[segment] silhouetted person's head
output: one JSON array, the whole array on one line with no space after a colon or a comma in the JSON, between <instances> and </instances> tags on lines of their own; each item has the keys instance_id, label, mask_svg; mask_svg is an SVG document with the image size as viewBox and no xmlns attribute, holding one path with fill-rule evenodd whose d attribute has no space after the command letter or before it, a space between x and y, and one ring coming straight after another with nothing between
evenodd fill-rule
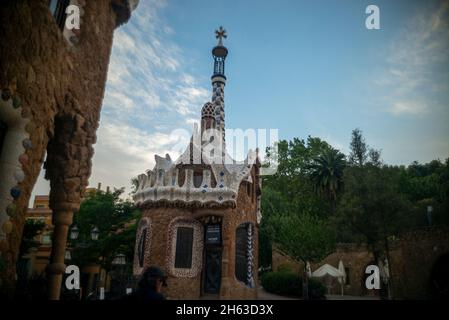
<instances>
[{"instance_id":1,"label":"silhouetted person's head","mask_svg":"<svg viewBox=\"0 0 449 320\"><path fill-rule=\"evenodd\" d=\"M154 290L159 293L161 292L162 286L167 286L166 281L167 278L164 272L157 266L149 266L144 272L139 282L139 288L144 289L150 289Z\"/></svg>"}]
</instances>

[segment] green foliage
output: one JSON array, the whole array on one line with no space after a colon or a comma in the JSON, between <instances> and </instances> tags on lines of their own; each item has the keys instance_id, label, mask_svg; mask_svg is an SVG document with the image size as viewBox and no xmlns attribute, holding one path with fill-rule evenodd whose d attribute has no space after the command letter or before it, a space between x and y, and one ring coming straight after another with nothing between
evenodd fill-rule
<instances>
[{"instance_id":1,"label":"green foliage","mask_svg":"<svg viewBox=\"0 0 449 320\"><path fill-rule=\"evenodd\" d=\"M358 128L357 128L352 131L351 136L351 141L350 145L351 151L349 157L349 162L354 165L362 166L364 165L367 158L368 147L362 134L362 131Z\"/></svg>"},{"instance_id":2,"label":"green foliage","mask_svg":"<svg viewBox=\"0 0 449 320\"><path fill-rule=\"evenodd\" d=\"M22 241L20 247L20 251L19 255L20 257L25 254L27 254L30 249L34 248L39 246L39 242L34 240L35 237L42 232L45 227L45 222L37 220L31 219L27 219L25 223L22 236Z\"/></svg>"},{"instance_id":3,"label":"green foliage","mask_svg":"<svg viewBox=\"0 0 449 320\"><path fill-rule=\"evenodd\" d=\"M262 287L268 292L276 294L283 295L300 296L302 291L302 279L296 274L292 272L288 271L282 271L278 272L268 272L262 275L261 280Z\"/></svg>"},{"instance_id":4,"label":"green foliage","mask_svg":"<svg viewBox=\"0 0 449 320\"><path fill-rule=\"evenodd\" d=\"M309 295L312 300L318 300L325 299L326 289L326 287L318 280L314 278L310 278L309 280L308 278L308 286L309 290L308 291Z\"/></svg>"},{"instance_id":5,"label":"green foliage","mask_svg":"<svg viewBox=\"0 0 449 320\"><path fill-rule=\"evenodd\" d=\"M287 264L288 263L284 263L280 265L279 264L278 271L281 272L293 272L291 265Z\"/></svg>"},{"instance_id":6,"label":"green foliage","mask_svg":"<svg viewBox=\"0 0 449 320\"><path fill-rule=\"evenodd\" d=\"M268 272L263 274L261 278L261 283L263 288L268 292L281 295L294 296L302 296L302 289L303 283L302 279L299 275L294 273L290 271L280 271L276 272ZM309 296L312 299L323 299L325 296L325 292L326 288L317 280L312 278L308 280Z\"/></svg>"},{"instance_id":7,"label":"green foliage","mask_svg":"<svg viewBox=\"0 0 449 320\"><path fill-rule=\"evenodd\" d=\"M263 225L263 231L261 231L262 229L259 229L259 248L258 252L259 258L259 265L262 267L269 267L271 264L272 251L271 240L269 234L270 233L266 231L266 224Z\"/></svg>"},{"instance_id":8,"label":"green foliage","mask_svg":"<svg viewBox=\"0 0 449 320\"><path fill-rule=\"evenodd\" d=\"M344 178L345 180L345 192L340 202L337 213L337 217L335 221L337 226L343 225L343 228L350 227L350 232L362 236L362 240L372 246L376 245L380 241L386 240L389 236L397 234L409 227L409 215L412 208L411 203L398 191L396 186L393 181L393 177L386 171L379 167L368 165L364 167L350 167L345 170ZM350 239L339 239L342 240L352 240Z\"/></svg>"},{"instance_id":9,"label":"green foliage","mask_svg":"<svg viewBox=\"0 0 449 320\"><path fill-rule=\"evenodd\" d=\"M296 260L305 262L319 261L334 250L334 239L332 231L328 224L327 220L306 213L299 215L280 215L272 216L269 221L271 228L271 232L273 239L280 249Z\"/></svg>"},{"instance_id":10,"label":"green foliage","mask_svg":"<svg viewBox=\"0 0 449 320\"><path fill-rule=\"evenodd\" d=\"M308 177L308 172L314 160L324 154L331 149L330 145L318 138L314 138L309 136L307 142L296 138L292 141L288 142L284 140L279 142L277 151L269 148L267 151L268 157L272 157L274 152L276 151L279 164L276 174L263 177L262 204L262 208L265 216L275 215L280 213L285 214L298 214L307 212L316 215L324 215L328 210L328 204L323 202L315 192L314 186Z\"/></svg>"},{"instance_id":11,"label":"green foliage","mask_svg":"<svg viewBox=\"0 0 449 320\"><path fill-rule=\"evenodd\" d=\"M306 141L296 138L289 142L284 140L279 142L277 150L270 148L267 149L268 162L272 158L278 158L278 171L273 175L263 177L262 200L262 208L263 216L260 227L259 238L261 245L259 252L261 266L268 267L271 263L271 252L272 236L270 232L270 217L280 215L296 215L304 213L319 216L325 216L329 210L329 203L323 201L315 191L313 183L308 178L308 171L314 159L331 149L330 145L318 138L309 137Z\"/></svg>"},{"instance_id":12,"label":"green foliage","mask_svg":"<svg viewBox=\"0 0 449 320\"><path fill-rule=\"evenodd\" d=\"M309 176L314 184L317 191L325 195L326 198L330 201L332 214L335 212L337 199L337 194L342 187L343 179L343 172L345 165L345 155L334 149L328 149L322 154L314 159L312 164L310 167L310 171Z\"/></svg>"},{"instance_id":13,"label":"green foliage","mask_svg":"<svg viewBox=\"0 0 449 320\"><path fill-rule=\"evenodd\" d=\"M124 253L128 262L133 260L133 255L137 220L139 216L139 212L130 201L120 199L123 189L117 189L112 192L104 192L100 190L93 193L86 199L81 204L79 212L74 216L74 222L78 227L80 231L77 241L70 240L73 248L72 258L76 264L81 265L89 263L99 263L108 271L111 267L111 262L118 253ZM91 241L91 231L94 227L98 228L100 232L98 241Z\"/></svg>"},{"instance_id":14,"label":"green foliage","mask_svg":"<svg viewBox=\"0 0 449 320\"><path fill-rule=\"evenodd\" d=\"M278 170L276 174L263 177L262 204L263 215L259 233L260 247L259 254L261 266L268 267L271 263L271 246L274 242L284 251L297 260L317 260L332 248L333 238L339 242L363 242L371 246L375 254L385 250L386 240L390 237L406 231L428 225L427 207L432 205L432 224L449 224L449 158L444 163L437 159L425 164L414 162L408 166L391 166L383 164L380 150L369 148L360 129L352 130L351 152L346 163L344 155L331 147L327 142L309 136L306 141L296 138L291 141L280 140L277 150L271 148L267 149L268 161L278 158Z\"/></svg>"}]
</instances>

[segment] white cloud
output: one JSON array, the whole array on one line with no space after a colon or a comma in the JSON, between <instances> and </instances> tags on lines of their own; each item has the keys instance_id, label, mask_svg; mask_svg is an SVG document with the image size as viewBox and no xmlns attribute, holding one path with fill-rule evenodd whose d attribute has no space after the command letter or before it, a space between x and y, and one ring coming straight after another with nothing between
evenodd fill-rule
<instances>
[{"instance_id":1,"label":"white cloud","mask_svg":"<svg viewBox=\"0 0 449 320\"><path fill-rule=\"evenodd\" d=\"M397 115L402 114L407 114L416 115L424 113L428 111L428 107L425 103L414 101L397 101L392 105L391 112L392 113Z\"/></svg>"},{"instance_id":2,"label":"white cloud","mask_svg":"<svg viewBox=\"0 0 449 320\"><path fill-rule=\"evenodd\" d=\"M101 181L103 186L128 187L131 178L154 166L154 155L158 154L163 156L168 152L173 159L179 156L180 146L186 146L190 137L188 132L192 130L192 123L199 120L201 107L208 99L210 94L209 90L198 85L195 75L185 71L182 49L169 39L176 32L161 19L160 11L167 6L167 1L141 1L130 21L115 32L108 74L108 78L97 141L90 184L95 185ZM181 127L188 130L173 131Z\"/></svg>"},{"instance_id":3,"label":"white cloud","mask_svg":"<svg viewBox=\"0 0 449 320\"><path fill-rule=\"evenodd\" d=\"M432 10L428 8L422 10L412 18L408 22L393 40L388 52L387 63L389 67L384 72L383 76L376 79L374 83L380 88L386 90L384 95L387 106L387 111L395 115L420 115L432 111L438 107L428 92L449 91L448 83L440 83L439 77L444 77L443 73L449 63L449 32L447 15L449 7L449 1L445 1L437 8Z\"/></svg>"}]
</instances>

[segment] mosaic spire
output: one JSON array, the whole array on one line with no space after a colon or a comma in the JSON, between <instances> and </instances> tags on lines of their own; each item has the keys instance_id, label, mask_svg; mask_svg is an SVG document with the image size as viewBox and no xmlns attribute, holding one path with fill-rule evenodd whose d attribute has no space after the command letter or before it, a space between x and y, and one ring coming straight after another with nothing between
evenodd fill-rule
<instances>
[{"instance_id":1,"label":"mosaic spire","mask_svg":"<svg viewBox=\"0 0 449 320\"><path fill-rule=\"evenodd\" d=\"M228 52L227 48L223 44L223 39L227 38L226 30L221 26L215 32L216 37L218 40L218 44L212 49L212 53L214 60L214 69L213 74L211 78L213 91L212 96L212 103L214 107L215 119L216 124L216 128L222 131L223 146L225 142L225 124L224 101L224 88L226 83L225 68L225 60L227 56Z\"/></svg>"}]
</instances>

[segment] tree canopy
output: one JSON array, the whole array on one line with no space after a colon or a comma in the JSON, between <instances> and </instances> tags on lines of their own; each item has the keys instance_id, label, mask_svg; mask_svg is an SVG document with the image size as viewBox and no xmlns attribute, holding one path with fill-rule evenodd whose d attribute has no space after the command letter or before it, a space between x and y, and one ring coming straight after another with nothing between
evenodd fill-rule
<instances>
[{"instance_id":1,"label":"tree canopy","mask_svg":"<svg viewBox=\"0 0 449 320\"><path fill-rule=\"evenodd\" d=\"M74 225L76 224L79 230L79 235L77 240L69 240L73 249L72 259L80 265L88 263L100 263L106 270L110 269L112 261L116 255L120 253L125 255L128 262L132 261L133 257L135 238L137 220L139 216L139 212L130 201L119 198L125 190L116 188L113 192L106 192L98 190L90 194L81 204L79 212L74 216ZM94 227L97 227L99 231L99 239L96 241L91 240L91 232Z\"/></svg>"},{"instance_id":2,"label":"tree canopy","mask_svg":"<svg viewBox=\"0 0 449 320\"><path fill-rule=\"evenodd\" d=\"M369 147L360 129L354 129L351 134L350 152L346 162L346 156L318 137L309 137L305 140L295 138L291 141L281 140L276 151L272 148L267 149L268 161L275 155L279 161L277 174L263 177L262 204L262 220L260 230L260 265L269 266L271 262L271 247L273 242L291 256L300 260L307 259L312 260L319 259L326 250L312 251L311 247L318 246L324 249L332 246L333 241L340 242L362 242L368 245L376 256L383 256L386 250L385 245L389 239L403 232L433 224L442 224L449 225L449 158L444 163L437 159L423 165L415 161L407 166L388 165L383 162L381 151ZM426 213L430 205L432 209L431 216ZM326 238L321 234L326 230Z\"/></svg>"}]
</instances>

